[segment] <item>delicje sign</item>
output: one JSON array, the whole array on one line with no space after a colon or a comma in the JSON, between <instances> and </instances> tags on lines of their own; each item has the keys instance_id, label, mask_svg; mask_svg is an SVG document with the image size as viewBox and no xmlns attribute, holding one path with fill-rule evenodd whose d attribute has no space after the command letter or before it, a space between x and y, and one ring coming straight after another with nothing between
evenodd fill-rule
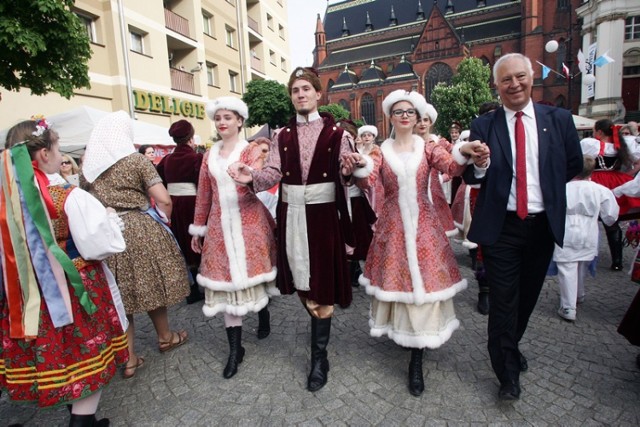
<instances>
[{"instance_id":1,"label":"delicje sign","mask_svg":"<svg viewBox=\"0 0 640 427\"><path fill-rule=\"evenodd\" d=\"M134 101L134 106L136 110L178 115L200 119L204 119L205 115L205 104L167 96L149 92L144 92L133 89Z\"/></svg>"}]
</instances>

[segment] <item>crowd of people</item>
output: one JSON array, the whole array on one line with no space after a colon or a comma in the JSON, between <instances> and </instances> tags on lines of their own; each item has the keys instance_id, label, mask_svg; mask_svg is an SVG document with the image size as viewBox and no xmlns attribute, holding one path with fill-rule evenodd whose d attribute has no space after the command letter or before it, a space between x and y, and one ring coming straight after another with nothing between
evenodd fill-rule
<instances>
[{"instance_id":1,"label":"crowd of people","mask_svg":"<svg viewBox=\"0 0 640 427\"><path fill-rule=\"evenodd\" d=\"M154 167L153 147L134 148L131 118L124 112L111 113L97 124L88 142L80 170L71 156L60 154L55 126L38 117L12 127L1 159L0 226L3 286L0 290L0 386L13 400L37 402L41 406L70 405L70 426L109 425L109 420L94 417L102 389L120 368L123 379L133 378L146 361L135 347L134 314L147 312L154 326L161 354L178 348L190 339L187 332L172 330L167 309L185 298L191 304L202 300L205 317L222 314L230 351L222 377L232 379L243 361L242 328L244 316L257 312L259 339L270 336L269 298L296 293L311 322L311 346L307 390L314 392L327 385L329 369L328 349L335 306L349 307L354 286L362 286L371 298L369 326L372 337L386 337L410 351L407 386L411 395L420 396L425 388L422 368L424 348L436 349L445 344L460 325L452 298L468 286L461 275L448 237L456 235L470 251L479 286L478 311L488 315L488 354L499 384L498 399L515 400L521 396L519 376L529 365L519 348L546 276L555 266L559 277L560 317L575 322L577 305L585 298L585 277L597 255L598 219L603 220L615 270L622 270L622 232L617 223L619 214L633 213L640 193L639 161L628 140L638 129L631 124L620 129L608 120L597 121L593 140L579 140L570 111L532 102L533 69L528 57L507 53L494 64L493 78L502 103L485 105L468 130L453 122L448 140L431 133L439 113L416 91L394 90L383 99L382 110L392 127L391 137L377 145L378 128L335 119L317 110L323 87L313 68L296 67L286 86L297 114L272 137L248 142L240 136L250 108L238 98L222 97L209 102L205 112L214 125L219 138L205 154L195 152L194 127L186 120L178 120L168 130L177 147ZM637 295L619 330L632 344L639 345L640 299ZM54 372L65 380L52 382Z\"/></svg>"}]
</instances>

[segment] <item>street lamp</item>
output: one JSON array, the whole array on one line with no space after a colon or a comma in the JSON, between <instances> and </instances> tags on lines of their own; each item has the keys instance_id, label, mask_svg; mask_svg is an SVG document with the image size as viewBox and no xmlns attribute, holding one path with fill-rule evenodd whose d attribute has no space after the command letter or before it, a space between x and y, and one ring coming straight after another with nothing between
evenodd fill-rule
<instances>
[{"instance_id":1,"label":"street lamp","mask_svg":"<svg viewBox=\"0 0 640 427\"><path fill-rule=\"evenodd\" d=\"M574 77L573 72L573 67L572 35L571 32L573 30L568 30L567 34L568 36L564 41L566 49L565 50L565 57L566 67L568 68L568 72L566 72L566 76L568 87L568 93L567 97L568 103L568 109L573 112L572 95L572 82ZM551 40L545 44L545 51L549 53L553 53L557 51L559 47L559 42L555 40Z\"/></svg>"}]
</instances>

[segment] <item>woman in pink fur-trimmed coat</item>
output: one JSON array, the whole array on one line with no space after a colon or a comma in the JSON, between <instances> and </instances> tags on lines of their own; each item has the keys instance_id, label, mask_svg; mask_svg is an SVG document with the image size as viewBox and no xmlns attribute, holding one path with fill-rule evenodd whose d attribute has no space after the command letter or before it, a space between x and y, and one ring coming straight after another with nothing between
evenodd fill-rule
<instances>
[{"instance_id":1,"label":"woman in pink fur-trimmed coat","mask_svg":"<svg viewBox=\"0 0 640 427\"><path fill-rule=\"evenodd\" d=\"M379 217L363 274L359 280L372 297L370 316L370 334L377 337L387 335L398 344L412 349L409 371L409 391L417 397L424 391L422 368L423 348L439 348L459 326L454 310L452 296L466 288L467 282L461 277L455 259L436 209L428 197L427 186L433 168L452 176L459 175L464 171L469 157L473 157L477 164L484 165L489 157L480 143L468 143L449 154L441 145L429 143L411 133L418 119L426 114L429 105L419 93L397 90L388 95L383 102L383 109L395 129L395 139L388 139L381 145L382 159L380 165L374 165L367 184L373 187L378 179L383 182L385 198L379 210Z\"/></svg>"},{"instance_id":2,"label":"woman in pink fur-trimmed coat","mask_svg":"<svg viewBox=\"0 0 640 427\"><path fill-rule=\"evenodd\" d=\"M258 338L265 338L270 332L268 305L270 295L280 294L275 286L276 270L275 222L265 206L247 186L237 185L229 176L227 169L230 164L238 161L254 168L260 168L267 154L263 152L265 145L258 142L249 143L239 138L239 132L248 114L247 106L239 98L223 97L210 102L205 109L213 121L222 140L218 142L205 154L200 172L194 219L189 231L193 235L191 248L202 256L197 282L205 288L204 314L209 317L224 313L225 324L230 350L229 359L223 373L224 378L230 378L237 373L238 364L242 362L245 350L241 345L242 317L250 312L259 312Z\"/></svg>"}]
</instances>

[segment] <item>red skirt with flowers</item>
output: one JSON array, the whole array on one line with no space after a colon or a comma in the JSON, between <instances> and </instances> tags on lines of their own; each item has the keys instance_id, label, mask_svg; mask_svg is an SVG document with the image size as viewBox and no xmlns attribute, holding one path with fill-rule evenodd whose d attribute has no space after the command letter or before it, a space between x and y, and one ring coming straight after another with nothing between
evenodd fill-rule
<instances>
[{"instance_id":1,"label":"red skirt with flowers","mask_svg":"<svg viewBox=\"0 0 640 427\"><path fill-rule=\"evenodd\" d=\"M72 324L54 329L43 297L41 304L38 337L34 340L10 339L9 334L9 316L6 298L0 298L0 330L2 342L0 349L0 386L14 401L32 401L43 407L69 403L87 397L109 383L117 370L117 365L126 363L128 359L127 340L112 299L111 292L100 263L90 262L78 269L86 289L99 310L92 315L88 315L80 305L70 286L70 297L74 320Z\"/></svg>"},{"instance_id":2,"label":"red skirt with flowers","mask_svg":"<svg viewBox=\"0 0 640 427\"><path fill-rule=\"evenodd\" d=\"M627 174L619 171L609 170L597 170L593 172L591 179L595 182L604 186L610 189L613 189L633 179L633 176ZM619 215L623 215L633 210L636 211L640 210L640 198L633 197L621 196L616 199L620 208Z\"/></svg>"}]
</instances>

